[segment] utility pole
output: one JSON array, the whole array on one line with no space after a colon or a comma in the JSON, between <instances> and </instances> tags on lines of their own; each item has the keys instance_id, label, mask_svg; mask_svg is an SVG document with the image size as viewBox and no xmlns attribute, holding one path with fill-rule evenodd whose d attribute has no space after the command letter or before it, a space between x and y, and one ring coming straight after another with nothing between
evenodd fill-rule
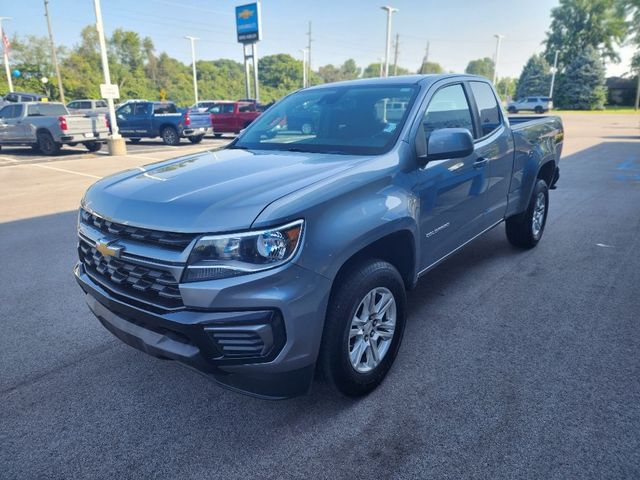
<instances>
[{"instance_id":1,"label":"utility pole","mask_svg":"<svg viewBox=\"0 0 640 480\"><path fill-rule=\"evenodd\" d=\"M493 82L495 86L497 79L497 74L498 70L497 67L499 59L501 40L506 37L503 37L505 36L498 34L493 35L496 39L496 49L494 59L494 63Z\"/></svg>"},{"instance_id":2,"label":"utility pole","mask_svg":"<svg viewBox=\"0 0 640 480\"><path fill-rule=\"evenodd\" d=\"M10 70L9 64L8 47L7 49L8 39L5 43L5 34L2 25L2 20L11 20L11 17L0 17L0 38L3 44L3 48L4 62L7 79L8 86L9 88L9 92L13 92L13 87Z\"/></svg>"},{"instance_id":3,"label":"utility pole","mask_svg":"<svg viewBox=\"0 0 640 480\"><path fill-rule=\"evenodd\" d=\"M308 29L308 33L307 58L306 66L307 70L307 81L308 85L310 83L311 73L311 45L313 40L312 37L312 23L313 22L309 21Z\"/></svg>"},{"instance_id":4,"label":"utility pole","mask_svg":"<svg viewBox=\"0 0 640 480\"><path fill-rule=\"evenodd\" d=\"M392 14L398 11L398 9L387 5L380 8L387 12L386 42L385 55L384 76L388 78L389 68L390 45L391 37L391 26Z\"/></svg>"},{"instance_id":5,"label":"utility pole","mask_svg":"<svg viewBox=\"0 0 640 480\"><path fill-rule=\"evenodd\" d=\"M66 103L65 98L63 86L57 56L54 38L53 36L50 18L48 10L48 6L49 0L44 0L45 15L47 22L49 36L51 48L52 58L54 66L56 73L59 92L60 99L62 103Z\"/></svg>"},{"instance_id":6,"label":"utility pole","mask_svg":"<svg viewBox=\"0 0 640 480\"><path fill-rule=\"evenodd\" d=\"M193 83L195 103L196 105L199 101L198 96L197 72L196 70L195 47L195 42L199 38L191 36L185 36L184 38L190 40L191 50L192 61Z\"/></svg>"},{"instance_id":7,"label":"utility pole","mask_svg":"<svg viewBox=\"0 0 640 480\"><path fill-rule=\"evenodd\" d=\"M640 69L638 70L637 83L637 87L634 108L636 112L639 108L640 100Z\"/></svg>"},{"instance_id":8,"label":"utility pole","mask_svg":"<svg viewBox=\"0 0 640 480\"><path fill-rule=\"evenodd\" d=\"M303 88L307 88L307 50L305 47L304 49L300 49L300 51L303 55Z\"/></svg>"},{"instance_id":9,"label":"utility pole","mask_svg":"<svg viewBox=\"0 0 640 480\"><path fill-rule=\"evenodd\" d=\"M557 49L555 53L552 75L552 76L549 93L549 97L553 100L553 92L555 80L557 69L558 58L559 52Z\"/></svg>"},{"instance_id":10,"label":"utility pole","mask_svg":"<svg viewBox=\"0 0 640 480\"><path fill-rule=\"evenodd\" d=\"M422 64L420 68L420 73L423 74L428 73L422 70L425 69L429 59L430 42L428 41L426 46L425 53L424 57L423 58Z\"/></svg>"},{"instance_id":11,"label":"utility pole","mask_svg":"<svg viewBox=\"0 0 640 480\"><path fill-rule=\"evenodd\" d=\"M399 51L399 34L396 34L395 46L394 59L393 75L396 76L397 74L397 67Z\"/></svg>"},{"instance_id":12,"label":"utility pole","mask_svg":"<svg viewBox=\"0 0 640 480\"><path fill-rule=\"evenodd\" d=\"M112 155L126 155L126 145L124 140L119 133L114 105L113 98L107 98L110 124L112 133L108 140L109 152ZM98 34L103 72L106 85L110 86L111 82L104 31L100 2L100 0L94 0L94 5L96 20L96 29Z\"/></svg>"}]
</instances>

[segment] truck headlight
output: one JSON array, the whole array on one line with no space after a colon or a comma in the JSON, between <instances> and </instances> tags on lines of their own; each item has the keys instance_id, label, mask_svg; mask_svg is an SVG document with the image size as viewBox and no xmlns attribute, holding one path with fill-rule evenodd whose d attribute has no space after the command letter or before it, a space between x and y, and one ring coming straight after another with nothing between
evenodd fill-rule
<instances>
[{"instance_id":1,"label":"truck headlight","mask_svg":"<svg viewBox=\"0 0 640 480\"><path fill-rule=\"evenodd\" d=\"M191 282L225 278L262 271L282 265L292 259L299 247L304 225L304 220L298 220L283 226L264 230L202 237L197 241L190 254L187 267L183 276L182 282Z\"/></svg>"}]
</instances>

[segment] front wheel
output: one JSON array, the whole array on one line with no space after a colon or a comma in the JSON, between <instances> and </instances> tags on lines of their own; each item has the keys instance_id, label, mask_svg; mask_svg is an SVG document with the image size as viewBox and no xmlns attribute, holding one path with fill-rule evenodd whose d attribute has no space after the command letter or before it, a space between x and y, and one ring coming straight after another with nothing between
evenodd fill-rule
<instances>
[{"instance_id":1,"label":"front wheel","mask_svg":"<svg viewBox=\"0 0 640 480\"><path fill-rule=\"evenodd\" d=\"M535 247L542 237L546 223L549 201L549 191L546 183L543 179L538 179L533 191L527 210L522 214L511 217L506 220L506 234L508 239L511 244L517 247L527 249Z\"/></svg>"},{"instance_id":2,"label":"front wheel","mask_svg":"<svg viewBox=\"0 0 640 480\"><path fill-rule=\"evenodd\" d=\"M544 113L544 109L542 107L538 106L534 108L534 110L536 114L540 114Z\"/></svg>"},{"instance_id":3,"label":"front wheel","mask_svg":"<svg viewBox=\"0 0 640 480\"><path fill-rule=\"evenodd\" d=\"M514 107L509 107L508 109L508 113L513 114L517 114L518 112L518 110Z\"/></svg>"},{"instance_id":4,"label":"front wheel","mask_svg":"<svg viewBox=\"0 0 640 480\"><path fill-rule=\"evenodd\" d=\"M172 127L166 127L162 130L161 135L163 142L167 145L174 146L179 144L180 138L176 129Z\"/></svg>"},{"instance_id":5,"label":"front wheel","mask_svg":"<svg viewBox=\"0 0 640 480\"><path fill-rule=\"evenodd\" d=\"M329 303L319 360L319 366L324 377L336 390L350 397L362 396L372 391L382 382L394 361L403 336L406 314L406 296L403 279L394 266L381 260L371 260L362 263L351 269L335 286Z\"/></svg>"},{"instance_id":6,"label":"front wheel","mask_svg":"<svg viewBox=\"0 0 640 480\"><path fill-rule=\"evenodd\" d=\"M128 141L132 144L136 144L140 143L141 139L142 138L129 138Z\"/></svg>"},{"instance_id":7,"label":"front wheel","mask_svg":"<svg viewBox=\"0 0 640 480\"><path fill-rule=\"evenodd\" d=\"M197 144L201 142L203 140L204 136L205 135L199 135L195 136L192 136L188 137L189 141L193 144Z\"/></svg>"}]
</instances>

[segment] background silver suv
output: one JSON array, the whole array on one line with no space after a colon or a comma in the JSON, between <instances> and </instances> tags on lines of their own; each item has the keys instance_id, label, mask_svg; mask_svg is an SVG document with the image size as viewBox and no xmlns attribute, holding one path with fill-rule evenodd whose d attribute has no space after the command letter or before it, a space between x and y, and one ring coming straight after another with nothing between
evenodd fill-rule
<instances>
[{"instance_id":1,"label":"background silver suv","mask_svg":"<svg viewBox=\"0 0 640 480\"><path fill-rule=\"evenodd\" d=\"M533 111L540 114L548 111L553 108L552 98L539 96L529 96L514 102L509 103L507 108L509 113L518 113L518 111Z\"/></svg>"}]
</instances>

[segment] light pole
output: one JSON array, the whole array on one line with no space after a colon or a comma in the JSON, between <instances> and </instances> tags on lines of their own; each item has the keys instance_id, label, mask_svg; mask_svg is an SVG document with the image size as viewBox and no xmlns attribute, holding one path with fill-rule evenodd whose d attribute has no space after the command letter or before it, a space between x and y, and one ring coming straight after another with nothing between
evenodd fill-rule
<instances>
[{"instance_id":1,"label":"light pole","mask_svg":"<svg viewBox=\"0 0 640 480\"><path fill-rule=\"evenodd\" d=\"M119 133L113 99L110 95L107 99L109 114L109 118L111 129L111 135L108 141L109 149L111 155L122 155L126 154L126 145L123 139ZM102 18L100 0L94 0L94 5L96 20L96 28L98 35L104 79L107 86L111 85L110 73L109 68L103 22Z\"/></svg>"},{"instance_id":2,"label":"light pole","mask_svg":"<svg viewBox=\"0 0 640 480\"><path fill-rule=\"evenodd\" d=\"M497 79L497 67L499 59L501 40L506 37L503 37L505 36L498 34L493 35L496 39L496 47L494 59L494 63L493 82L495 86Z\"/></svg>"},{"instance_id":3,"label":"light pole","mask_svg":"<svg viewBox=\"0 0 640 480\"><path fill-rule=\"evenodd\" d=\"M555 80L555 75L556 77L558 58L559 52L560 51L556 50L554 60L553 68L552 72L552 76L549 93L549 98L553 99L553 92Z\"/></svg>"},{"instance_id":4,"label":"light pole","mask_svg":"<svg viewBox=\"0 0 640 480\"><path fill-rule=\"evenodd\" d=\"M194 95L196 105L198 102L198 95L197 74L196 68L195 51L195 40L199 38L191 36L186 36L183 38L190 40L192 61L193 77Z\"/></svg>"},{"instance_id":5,"label":"light pole","mask_svg":"<svg viewBox=\"0 0 640 480\"><path fill-rule=\"evenodd\" d=\"M8 40L4 32L2 25L2 20L11 20L11 17L0 17L0 38L2 42L3 46L4 63L7 79L8 86L10 92L13 92L13 85L10 72L8 52Z\"/></svg>"},{"instance_id":6,"label":"light pole","mask_svg":"<svg viewBox=\"0 0 640 480\"><path fill-rule=\"evenodd\" d=\"M384 72L384 76L388 78L389 68L390 45L391 37L391 26L392 14L399 10L395 8L387 5L380 8L387 12L386 42L385 55Z\"/></svg>"},{"instance_id":7,"label":"light pole","mask_svg":"<svg viewBox=\"0 0 640 480\"><path fill-rule=\"evenodd\" d=\"M60 99L62 103L66 103L62 81L58 62L57 57L55 44L48 10L48 6L49 0L44 0L45 14L47 21L48 31L50 40L52 56L54 66L56 73Z\"/></svg>"},{"instance_id":8,"label":"light pole","mask_svg":"<svg viewBox=\"0 0 640 480\"><path fill-rule=\"evenodd\" d=\"M307 53L308 51L305 47L304 49L300 49L300 51L303 55L303 88L307 88Z\"/></svg>"}]
</instances>

